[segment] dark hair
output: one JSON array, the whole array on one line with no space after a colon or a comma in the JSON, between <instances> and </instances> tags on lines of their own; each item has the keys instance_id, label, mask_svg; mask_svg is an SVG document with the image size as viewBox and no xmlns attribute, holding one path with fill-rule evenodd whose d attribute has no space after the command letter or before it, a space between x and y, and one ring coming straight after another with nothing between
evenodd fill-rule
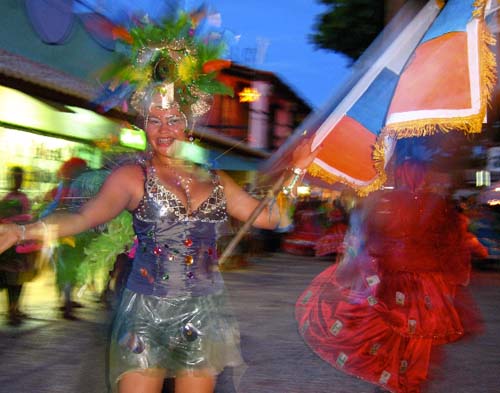
<instances>
[{"instance_id":1,"label":"dark hair","mask_svg":"<svg viewBox=\"0 0 500 393\"><path fill-rule=\"evenodd\" d=\"M15 167L12 167L10 171L11 171L11 174L19 174L23 175L24 173L24 169L22 167L18 166L13 166Z\"/></svg>"}]
</instances>

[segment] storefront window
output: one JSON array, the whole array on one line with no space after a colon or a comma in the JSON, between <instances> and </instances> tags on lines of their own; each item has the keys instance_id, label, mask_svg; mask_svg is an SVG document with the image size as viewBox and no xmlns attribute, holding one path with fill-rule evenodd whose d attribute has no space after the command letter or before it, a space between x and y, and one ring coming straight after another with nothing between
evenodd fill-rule
<instances>
[{"instance_id":1,"label":"storefront window","mask_svg":"<svg viewBox=\"0 0 500 393\"><path fill-rule=\"evenodd\" d=\"M0 197L10 189L9 178L9 170L14 166L21 166L25 171L25 177L23 185L23 189L31 199L37 199L56 186L58 181L57 172L62 163L72 157L79 157L85 159L91 168L100 168L102 159L101 151L91 145L12 129L0 127L0 154L1 158L0 173Z\"/></svg>"}]
</instances>

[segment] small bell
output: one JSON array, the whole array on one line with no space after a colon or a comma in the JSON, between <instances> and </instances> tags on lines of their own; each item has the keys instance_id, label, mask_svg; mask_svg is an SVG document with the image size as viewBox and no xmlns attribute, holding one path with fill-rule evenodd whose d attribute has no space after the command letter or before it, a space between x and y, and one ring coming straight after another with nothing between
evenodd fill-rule
<instances>
[{"instance_id":1,"label":"small bell","mask_svg":"<svg viewBox=\"0 0 500 393\"><path fill-rule=\"evenodd\" d=\"M201 333L191 322L189 322L184 325L182 329L182 333L185 339L190 342L196 340Z\"/></svg>"}]
</instances>

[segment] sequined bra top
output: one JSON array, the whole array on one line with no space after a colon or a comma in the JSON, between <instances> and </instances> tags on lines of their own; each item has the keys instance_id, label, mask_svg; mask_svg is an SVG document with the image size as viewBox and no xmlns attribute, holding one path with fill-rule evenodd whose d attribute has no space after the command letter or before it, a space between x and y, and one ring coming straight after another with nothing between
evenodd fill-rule
<instances>
[{"instance_id":1,"label":"sequined bra top","mask_svg":"<svg viewBox=\"0 0 500 393\"><path fill-rule=\"evenodd\" d=\"M126 288L136 292L163 297L170 296L191 295L196 296L210 294L222 289L223 282L218 268L216 246L216 225L227 220L226 201L223 188L216 175L212 174L213 189L205 201L196 209L189 212L176 195L169 190L161 183L153 166L144 166L145 176L145 188L143 198L133 214L133 226L138 239L138 246Z\"/></svg>"}]
</instances>

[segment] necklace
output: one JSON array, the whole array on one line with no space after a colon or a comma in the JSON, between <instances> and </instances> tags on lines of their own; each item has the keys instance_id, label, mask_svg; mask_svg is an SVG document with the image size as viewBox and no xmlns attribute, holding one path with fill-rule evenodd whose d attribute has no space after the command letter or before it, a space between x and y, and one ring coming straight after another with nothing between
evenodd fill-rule
<instances>
[{"instance_id":1,"label":"necklace","mask_svg":"<svg viewBox=\"0 0 500 393\"><path fill-rule=\"evenodd\" d=\"M182 174L177 171L172 165L164 164L160 164L161 167L165 168L172 176L175 180L175 185L181 189L184 193L186 197L186 209L189 214L191 211L191 185L193 181L192 177L190 173L186 171L186 174ZM155 165L152 165L153 170L157 175L157 171ZM185 167L188 168L188 166Z\"/></svg>"}]
</instances>

